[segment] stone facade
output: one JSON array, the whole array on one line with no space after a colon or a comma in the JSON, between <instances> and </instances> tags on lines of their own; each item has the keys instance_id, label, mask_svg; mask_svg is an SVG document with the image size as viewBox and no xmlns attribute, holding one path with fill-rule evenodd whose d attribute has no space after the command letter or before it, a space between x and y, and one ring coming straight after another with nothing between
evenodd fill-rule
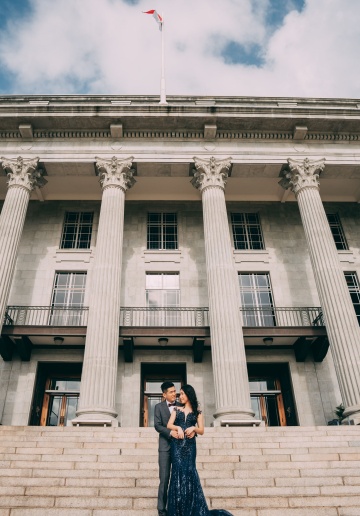
<instances>
[{"instance_id":1,"label":"stone facade","mask_svg":"<svg viewBox=\"0 0 360 516\"><path fill-rule=\"evenodd\" d=\"M341 387L342 377L351 366L330 352L337 347L330 342L330 351L318 360L295 348L314 344L320 333L302 333L299 328L246 332L238 316L240 303L237 273L269 273L274 307L293 308L320 307L323 301L310 251L309 240L295 196L282 190L277 183L288 171L286 163L309 156L310 163L321 162L320 192L317 201L326 213L339 215L349 249L334 252L332 260L340 272L360 273L360 214L358 206L360 191L360 174L352 159L360 150L354 127L350 125L342 141L334 140L336 131L319 105L318 120L303 142L293 141L291 129L300 125L299 118L288 110L274 130L271 112L267 117L253 104L256 115L252 123L258 130L250 133L236 130L231 112L226 106L218 110L222 118L216 138L205 142L198 125L200 114L206 127L210 115L207 107L193 108L180 99L160 108L158 121L152 119L153 101L144 99L139 107L152 130L140 131L131 108L122 108L129 127L120 139L103 130L86 127L100 123L91 116L78 118L75 113L70 117L75 125L82 124L83 130L42 131L41 117L34 112L34 141L24 143L0 125L0 146L4 173L7 161L20 154L32 159L39 156L41 175L46 175L48 183L42 190L33 188L28 206L23 208L24 226L19 229L20 240L18 250L12 248L12 239L4 233L5 242L13 251L15 270L4 275L10 283L10 294L4 293L8 306L47 307L51 306L55 274L59 272L87 272L84 306L90 308L91 321L86 330L54 334L49 326L41 331L4 324L1 349L14 345L11 358L0 359L0 416L3 425L26 425L32 421L39 366L52 363L83 364L88 378L81 386L80 406L95 419L111 414L124 428L142 425L144 366L178 364L186 373L186 381L194 386L204 409L207 425L222 424L221 418L239 425L253 421L244 356L250 367L286 367L294 406L296 423L302 426L323 425L333 418L336 405L360 395L356 386L344 393ZM131 332L118 338L118 308L146 308L146 277L148 273L179 273L180 307L210 307L209 332L200 337L196 327L182 331L130 327ZM118 201L108 209L95 174L95 163L121 162L130 155L136 184L128 191L128 185L122 186ZM91 241L89 249L59 249L65 212L94 212ZM177 213L178 249L147 249L147 213ZM259 216L265 249L234 250L231 224L231 213L255 213ZM164 109L179 122L176 102L183 102L188 115L186 130L172 132L168 127ZM221 168L206 182L198 175L210 162ZM94 380L106 361L109 373L101 376L113 385L107 390ZM200 360L194 358L196 338L204 348ZM24 338L21 345L32 344L30 357L25 357L18 343ZM0 180L0 198L5 199L8 193L3 176ZM104 321L104 313L115 307L114 316ZM100 213L107 213L105 222L99 232ZM341 327L334 323L331 330L332 340ZM356 323L353 328L353 341L360 339ZM91 353L92 366L84 356L84 350ZM60 113L52 124L64 123ZM344 100L345 106L351 116L353 107ZM124 349L127 344L131 350L130 360ZM221 312L219 318L214 317L215 306ZM102 287L106 278L108 287L104 295ZM61 112L63 100L55 98ZM243 393L244 397L231 393L232 389ZM168 339L162 348L159 337ZM54 336L63 339L60 344L54 342ZM356 407L348 413L351 418L357 411ZM331 107L338 109L338 100Z\"/></svg>"},{"instance_id":2,"label":"stone facade","mask_svg":"<svg viewBox=\"0 0 360 516\"><path fill-rule=\"evenodd\" d=\"M55 271L88 271L87 289L91 290L91 275L96 242L97 223L100 206L98 202L52 202L30 204L22 237L8 305L33 305L46 306L50 304ZM208 306L201 202L163 203L162 209L177 211L179 224L179 251L164 255L146 250L146 213L159 209L158 203L134 201L126 204L123 259L121 306L145 306L145 272L179 272L182 306ZM276 306L318 306L319 302L298 209L295 203L279 204L268 202L228 202L227 212L258 212L267 249L261 252L233 251L234 265L237 272L268 272L271 278L274 299ZM291 350L258 351L248 349L247 362L289 363L299 423L304 426L325 424L327 420L332 419L334 407L340 402L340 395L330 354L322 363L314 363L310 358L304 363L297 363ZM139 420L140 402L141 363L187 362L187 381L196 387L210 426L215 408L210 351L206 351L203 363L194 365L191 351L135 351L134 363L128 364L119 359L116 406L122 426L136 426ZM33 352L30 363L25 363L15 356L12 362L0 361L1 401L3 408L3 425L24 425L28 423L38 361L83 362L83 350L53 351L39 350ZM95 217L92 247L89 251L59 250L59 243L65 211L79 210L94 211ZM360 238L357 229L360 224L360 217L357 206L343 203L325 203L326 211L339 214L350 248L349 252L338 252L344 271L360 270ZM88 291L84 300L87 305Z\"/></svg>"}]
</instances>

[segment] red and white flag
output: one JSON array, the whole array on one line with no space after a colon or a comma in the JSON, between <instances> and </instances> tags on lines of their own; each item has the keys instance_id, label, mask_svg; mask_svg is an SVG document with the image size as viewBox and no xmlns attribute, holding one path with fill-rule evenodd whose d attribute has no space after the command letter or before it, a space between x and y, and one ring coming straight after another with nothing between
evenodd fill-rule
<instances>
[{"instance_id":1,"label":"red and white flag","mask_svg":"<svg viewBox=\"0 0 360 516\"><path fill-rule=\"evenodd\" d=\"M147 14L149 14L153 16L155 20L158 23L159 27L160 32L162 29L163 19L161 15L155 10L150 10L142 13Z\"/></svg>"}]
</instances>

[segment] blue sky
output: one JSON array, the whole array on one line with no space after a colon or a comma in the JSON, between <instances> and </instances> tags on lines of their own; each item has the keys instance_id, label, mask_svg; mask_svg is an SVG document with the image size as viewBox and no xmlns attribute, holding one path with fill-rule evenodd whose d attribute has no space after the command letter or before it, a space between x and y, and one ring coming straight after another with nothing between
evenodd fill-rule
<instances>
[{"instance_id":1,"label":"blue sky","mask_svg":"<svg viewBox=\"0 0 360 516\"><path fill-rule=\"evenodd\" d=\"M166 68L167 88L168 94L357 97L359 92L358 52L360 37L356 22L360 15L360 0L238 0L93 0L1 0L0 17L0 94L71 94L75 93L114 94L157 94L159 89L160 61L160 34L153 19L141 12L153 8L164 14L166 26Z\"/></svg>"}]
</instances>

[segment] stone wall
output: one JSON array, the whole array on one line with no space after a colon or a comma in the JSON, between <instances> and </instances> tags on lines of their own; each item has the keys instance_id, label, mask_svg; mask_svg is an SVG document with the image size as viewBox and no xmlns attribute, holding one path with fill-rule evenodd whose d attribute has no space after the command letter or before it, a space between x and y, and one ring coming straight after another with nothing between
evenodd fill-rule
<instances>
[{"instance_id":1,"label":"stone wall","mask_svg":"<svg viewBox=\"0 0 360 516\"><path fill-rule=\"evenodd\" d=\"M126 203L124 240L122 306L145 306L145 272L180 272L181 306L208 306L201 202L134 202ZM55 271L88 271L87 292L91 290L91 272L96 243L96 233L100 206L100 202L31 202L24 228L9 303L15 305L50 305ZM320 306L298 208L296 203L259 203L229 202L227 206L230 220L230 212L259 212L266 247L266 251L234 251L234 263L238 272L270 272L275 306ZM304 363L296 363L292 350L274 350L269 352L248 350L248 361L289 363L300 425L320 425L333 418L334 407L341 401L331 356L327 356L323 363L316 364L309 360ZM140 371L142 362L182 362L187 364L187 381L195 386L206 415L206 423L210 424L214 410L214 398L210 352L205 352L203 364L193 364L191 350L161 351L136 350L133 364L129 364L119 361L117 402L119 418L124 426L138 426L140 401ZM39 361L81 361L83 352L79 350L45 350L34 350L30 362L22 364L16 355L11 363L0 362L0 413L3 424L16 425L28 424L37 365ZM146 229L147 211L177 211L179 227L179 251L173 252L146 251ZM345 203L325 203L328 213L339 213L350 250L338 253L344 270L360 272L360 215L357 204ZM91 250L58 250L65 210L93 210L95 215Z\"/></svg>"}]
</instances>

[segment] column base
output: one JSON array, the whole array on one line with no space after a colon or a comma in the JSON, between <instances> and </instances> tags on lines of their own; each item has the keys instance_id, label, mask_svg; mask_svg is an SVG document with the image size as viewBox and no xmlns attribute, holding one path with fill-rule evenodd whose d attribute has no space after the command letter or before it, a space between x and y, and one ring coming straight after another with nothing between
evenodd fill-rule
<instances>
[{"instance_id":1,"label":"column base","mask_svg":"<svg viewBox=\"0 0 360 516\"><path fill-rule=\"evenodd\" d=\"M77 417L71 421L73 426L87 426L116 427L120 426L119 422L116 418L117 414L112 411L108 411L100 409L98 410L95 409L91 410L81 410L77 412Z\"/></svg>"},{"instance_id":2,"label":"column base","mask_svg":"<svg viewBox=\"0 0 360 516\"><path fill-rule=\"evenodd\" d=\"M356 405L348 407L344 410L344 411L343 415L344 419L341 424L347 425L345 424L356 425L360 425L360 405Z\"/></svg>"},{"instance_id":3,"label":"column base","mask_svg":"<svg viewBox=\"0 0 360 516\"><path fill-rule=\"evenodd\" d=\"M225 407L217 410L214 415L215 420L213 423L213 427L226 426L259 426L263 421L254 419L255 413L250 409L229 408Z\"/></svg>"}]
</instances>

